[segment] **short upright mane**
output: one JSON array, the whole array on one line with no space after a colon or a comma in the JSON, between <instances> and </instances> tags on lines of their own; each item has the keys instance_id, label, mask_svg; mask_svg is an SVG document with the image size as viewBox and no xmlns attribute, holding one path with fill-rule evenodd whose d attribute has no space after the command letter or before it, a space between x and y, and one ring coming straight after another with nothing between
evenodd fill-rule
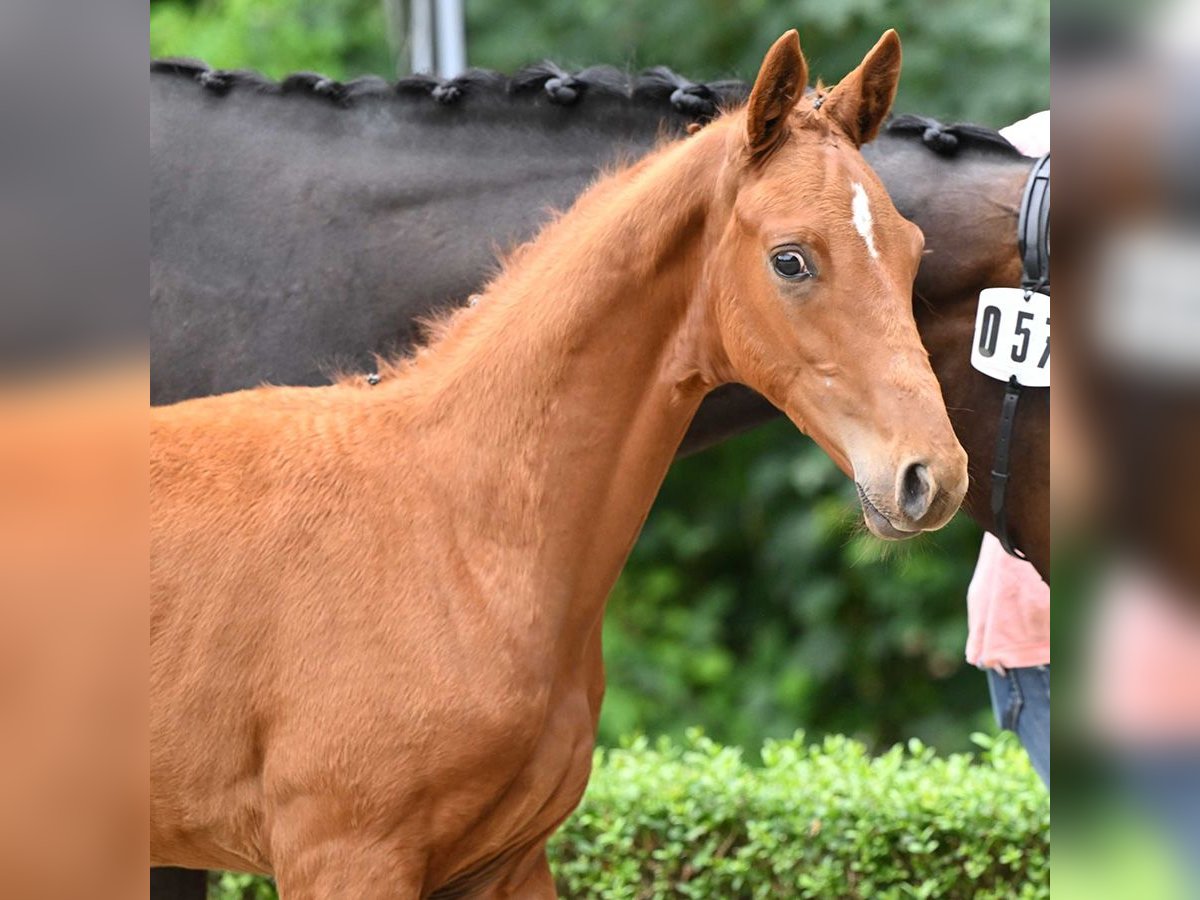
<instances>
[{"instance_id":1,"label":"short upright mane","mask_svg":"<svg viewBox=\"0 0 1200 900\"><path fill-rule=\"evenodd\" d=\"M486 69L471 69L448 80L426 75L409 75L393 83L377 76L363 76L344 83L313 72L294 73L277 82L253 70L217 70L200 61L181 57L151 60L151 72L177 75L193 80L208 92L222 97L235 89L273 95L305 95L348 107L360 101L402 98L426 98L443 105L453 105L467 97L498 101L542 99L559 106L572 106L592 94L636 102L667 105L676 112L697 119L711 119L724 108L744 102L750 87L741 81L694 82L661 65L633 75L610 66L594 66L572 73L549 61L529 66L510 76Z\"/></svg>"},{"instance_id":2,"label":"short upright mane","mask_svg":"<svg viewBox=\"0 0 1200 900\"><path fill-rule=\"evenodd\" d=\"M997 131L980 125L965 123L947 125L933 118L919 115L900 115L893 118L885 127L885 133L919 137L925 146L942 156L951 157L968 148L1001 153L1011 156L1022 157L1021 152Z\"/></svg>"}]
</instances>

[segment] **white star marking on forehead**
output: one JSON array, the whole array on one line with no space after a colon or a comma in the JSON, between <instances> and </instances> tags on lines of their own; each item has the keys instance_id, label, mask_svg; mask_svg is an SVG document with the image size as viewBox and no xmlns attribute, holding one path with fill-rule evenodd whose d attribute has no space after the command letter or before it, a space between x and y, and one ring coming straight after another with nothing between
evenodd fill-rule
<instances>
[{"instance_id":1,"label":"white star marking on forehead","mask_svg":"<svg viewBox=\"0 0 1200 900\"><path fill-rule=\"evenodd\" d=\"M875 243L873 228L873 220L869 200L864 187L861 183L852 182L853 193L852 208L854 226L865 242L872 259L879 260L879 255Z\"/></svg>"}]
</instances>

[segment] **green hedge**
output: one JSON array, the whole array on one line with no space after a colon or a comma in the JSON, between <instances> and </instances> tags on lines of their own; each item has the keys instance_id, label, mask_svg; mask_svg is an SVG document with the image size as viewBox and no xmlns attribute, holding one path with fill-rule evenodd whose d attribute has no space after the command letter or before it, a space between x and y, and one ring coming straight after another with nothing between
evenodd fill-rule
<instances>
[{"instance_id":1,"label":"green hedge","mask_svg":"<svg viewBox=\"0 0 1200 900\"><path fill-rule=\"evenodd\" d=\"M760 767L746 764L740 752L693 734L686 745L637 741L625 749L602 752L584 804L554 839L553 854L561 891L565 897L641 898L932 897L1000 898L1049 896L1049 798L1014 741L982 738L984 753L940 758L917 742L872 758L863 745L843 737L828 737L821 745L805 746L802 737L765 743Z\"/></svg>"},{"instance_id":2,"label":"green hedge","mask_svg":"<svg viewBox=\"0 0 1200 900\"><path fill-rule=\"evenodd\" d=\"M792 898L1049 898L1049 798L1012 736L975 736L982 752L939 757L916 741L873 758L863 745L843 737L830 737L818 745L806 745L801 734L788 741L767 741L758 764L749 764L738 751L692 732L686 742L634 740L621 749L597 751L595 770L583 805L551 841L551 858L563 898ZM247 876L223 875L213 895L221 900L272 897L269 885Z\"/></svg>"}]
</instances>

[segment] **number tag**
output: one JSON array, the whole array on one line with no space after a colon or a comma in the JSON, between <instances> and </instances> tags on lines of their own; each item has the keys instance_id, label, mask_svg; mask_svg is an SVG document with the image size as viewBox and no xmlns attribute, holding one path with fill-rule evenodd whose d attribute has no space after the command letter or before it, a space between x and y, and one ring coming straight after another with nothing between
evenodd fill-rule
<instances>
[{"instance_id":1,"label":"number tag","mask_svg":"<svg viewBox=\"0 0 1200 900\"><path fill-rule=\"evenodd\" d=\"M1033 293L1027 301L1023 290L1014 288L987 288L980 292L971 358L972 365L979 371L1000 381L1007 382L1014 376L1021 385L1029 387L1050 387L1050 298L1047 294Z\"/></svg>"}]
</instances>

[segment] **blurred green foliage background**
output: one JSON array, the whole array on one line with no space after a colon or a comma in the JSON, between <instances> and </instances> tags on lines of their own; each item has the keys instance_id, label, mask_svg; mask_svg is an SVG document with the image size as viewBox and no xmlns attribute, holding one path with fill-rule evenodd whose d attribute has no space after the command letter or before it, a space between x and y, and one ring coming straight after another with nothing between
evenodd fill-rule
<instances>
[{"instance_id":1,"label":"blurred green foliage background","mask_svg":"<svg viewBox=\"0 0 1200 900\"><path fill-rule=\"evenodd\" d=\"M767 46L787 28L797 27L814 78L835 82L857 63L887 27L896 27L904 43L905 63L897 109L1000 126L1049 105L1049 0L796 0L787 4L765 0L693 0L687 3L646 0L465 0L469 64L508 71L547 57L569 68L604 62L634 68L665 64L696 80L723 77L753 78ZM386 9L400 5L398 0L151 0L151 50L154 55L190 55L220 67L256 69L276 77L298 70L314 70L338 78L367 73L395 74L395 58L389 46Z\"/></svg>"},{"instance_id":2,"label":"blurred green foliage background","mask_svg":"<svg viewBox=\"0 0 1200 900\"><path fill-rule=\"evenodd\" d=\"M900 547L886 547L861 532L851 484L817 448L782 421L675 465L610 604L605 633L609 686L602 721L602 745L634 731L678 735L698 724L713 738L757 750L765 737L785 737L804 727L812 738L831 731L853 736L876 748L913 736L943 750L966 749L971 731L992 728L985 678L962 661L966 629L965 596L980 532L961 515L944 531ZM906 50L898 110L1000 126L1049 105L1049 0L801 0L788 4L735 0L664 3L647 0L466 0L469 62L506 71L547 57L572 68L601 62L636 68L663 63L697 80L733 76L752 79L766 46L788 27L797 27L814 75L834 82L855 65L887 26L899 29ZM151 0L151 54L197 56L218 67L257 69L277 77L296 70L316 70L338 78L367 73L396 74L382 0Z\"/></svg>"}]
</instances>

